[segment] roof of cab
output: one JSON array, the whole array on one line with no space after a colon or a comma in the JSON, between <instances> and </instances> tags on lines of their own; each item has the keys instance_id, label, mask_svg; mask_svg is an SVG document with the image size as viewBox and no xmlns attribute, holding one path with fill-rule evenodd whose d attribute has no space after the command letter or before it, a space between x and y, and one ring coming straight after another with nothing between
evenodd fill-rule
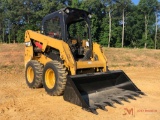
<instances>
[{"instance_id":1,"label":"roof of cab","mask_svg":"<svg viewBox=\"0 0 160 120\"><path fill-rule=\"evenodd\" d=\"M53 15L57 15L58 17L61 13L65 13L65 15L69 15L74 14L74 15L81 14L86 14L86 15L90 14L90 13L84 10L74 8L68 7L64 7L66 8L63 8L59 10L49 14L44 17L42 23L47 20L52 18ZM66 12L67 8L69 11L69 13Z\"/></svg>"}]
</instances>

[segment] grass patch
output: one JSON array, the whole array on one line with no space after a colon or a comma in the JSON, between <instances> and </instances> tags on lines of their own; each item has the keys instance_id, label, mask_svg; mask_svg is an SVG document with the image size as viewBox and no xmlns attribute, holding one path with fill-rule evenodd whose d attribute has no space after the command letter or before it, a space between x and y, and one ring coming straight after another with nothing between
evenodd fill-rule
<instances>
[{"instance_id":1,"label":"grass patch","mask_svg":"<svg viewBox=\"0 0 160 120\"><path fill-rule=\"evenodd\" d=\"M104 48L104 51L107 56L108 62L108 66L115 67L119 66L120 67L128 67L132 66L137 67L160 67L160 50L146 49L136 49L120 48Z\"/></svg>"},{"instance_id":2,"label":"grass patch","mask_svg":"<svg viewBox=\"0 0 160 120\"><path fill-rule=\"evenodd\" d=\"M107 56L108 62L108 66L111 67L132 67L130 66L139 67L150 67L159 68L160 66L160 50L146 49L137 49L119 48L103 48L104 50L105 55ZM5 69L19 71L23 71L24 69L24 44L0 44L0 69Z\"/></svg>"}]
</instances>

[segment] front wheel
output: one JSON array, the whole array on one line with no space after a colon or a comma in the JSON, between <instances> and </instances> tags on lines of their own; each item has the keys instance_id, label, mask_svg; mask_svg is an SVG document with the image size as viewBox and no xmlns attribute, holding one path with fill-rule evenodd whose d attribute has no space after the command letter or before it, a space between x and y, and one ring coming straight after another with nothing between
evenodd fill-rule
<instances>
[{"instance_id":1,"label":"front wheel","mask_svg":"<svg viewBox=\"0 0 160 120\"><path fill-rule=\"evenodd\" d=\"M42 75L43 67L38 61L32 60L28 62L26 66L25 72L25 76L27 85L31 88L38 88L42 87Z\"/></svg>"},{"instance_id":2,"label":"front wheel","mask_svg":"<svg viewBox=\"0 0 160 120\"><path fill-rule=\"evenodd\" d=\"M62 95L64 91L66 83L66 76L67 74L66 69L60 62L53 60L55 61L48 62L45 66L43 72L43 87L44 87L46 92L50 95L56 95L54 96Z\"/></svg>"}]
</instances>

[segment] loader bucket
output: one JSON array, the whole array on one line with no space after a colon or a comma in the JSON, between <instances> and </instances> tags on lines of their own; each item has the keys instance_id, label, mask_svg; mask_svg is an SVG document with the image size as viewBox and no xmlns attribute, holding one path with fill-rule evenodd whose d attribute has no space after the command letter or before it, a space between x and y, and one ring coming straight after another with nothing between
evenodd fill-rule
<instances>
[{"instance_id":1,"label":"loader bucket","mask_svg":"<svg viewBox=\"0 0 160 120\"><path fill-rule=\"evenodd\" d=\"M63 97L64 99L65 100L72 103L82 107L84 109L93 113L98 114L96 110L98 108L105 110L106 110L105 106L110 106L115 107L114 104L114 103L123 104L121 101L123 100L127 102L129 102L128 98L133 99L135 99L135 97L141 97L138 95L144 95L144 93L140 91L125 73L121 70L116 70L118 71L112 71L101 73L85 74L70 76L67 77L67 82Z\"/></svg>"}]
</instances>

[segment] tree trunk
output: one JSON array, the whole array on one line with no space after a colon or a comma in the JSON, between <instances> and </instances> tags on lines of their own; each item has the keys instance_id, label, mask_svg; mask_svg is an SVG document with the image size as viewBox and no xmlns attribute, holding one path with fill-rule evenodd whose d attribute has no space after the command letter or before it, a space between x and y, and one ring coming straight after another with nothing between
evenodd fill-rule
<instances>
[{"instance_id":1,"label":"tree trunk","mask_svg":"<svg viewBox=\"0 0 160 120\"><path fill-rule=\"evenodd\" d=\"M3 30L2 23L0 23L0 30L4 31ZM1 36L0 34L0 43L2 43L3 35ZM2 33L3 33L3 32L2 31Z\"/></svg>"},{"instance_id":2,"label":"tree trunk","mask_svg":"<svg viewBox=\"0 0 160 120\"><path fill-rule=\"evenodd\" d=\"M158 22L157 18L158 20L157 11L155 17L156 15L156 24L155 37L155 50L157 47L157 30Z\"/></svg>"},{"instance_id":3,"label":"tree trunk","mask_svg":"<svg viewBox=\"0 0 160 120\"><path fill-rule=\"evenodd\" d=\"M8 41L9 40L8 42L10 43L11 41L11 34L9 29Z\"/></svg>"},{"instance_id":4,"label":"tree trunk","mask_svg":"<svg viewBox=\"0 0 160 120\"><path fill-rule=\"evenodd\" d=\"M123 10L122 23L123 24L122 33L122 49L124 45L124 26L125 28L124 23L124 8Z\"/></svg>"},{"instance_id":5,"label":"tree trunk","mask_svg":"<svg viewBox=\"0 0 160 120\"><path fill-rule=\"evenodd\" d=\"M108 45L108 49L110 47L111 35L111 28L112 20L111 15L111 11L109 9L109 36Z\"/></svg>"},{"instance_id":6,"label":"tree trunk","mask_svg":"<svg viewBox=\"0 0 160 120\"><path fill-rule=\"evenodd\" d=\"M3 26L3 40L2 38L3 41L1 42L5 42L4 38L5 40L5 28Z\"/></svg>"},{"instance_id":7,"label":"tree trunk","mask_svg":"<svg viewBox=\"0 0 160 120\"><path fill-rule=\"evenodd\" d=\"M27 23L29 24L30 23L29 16L28 14L27 16Z\"/></svg>"},{"instance_id":8,"label":"tree trunk","mask_svg":"<svg viewBox=\"0 0 160 120\"><path fill-rule=\"evenodd\" d=\"M146 49L147 45L146 41L147 43L147 35L148 37L147 33L148 29L147 31L148 26L147 15L145 13L145 42L144 46Z\"/></svg>"}]
</instances>

